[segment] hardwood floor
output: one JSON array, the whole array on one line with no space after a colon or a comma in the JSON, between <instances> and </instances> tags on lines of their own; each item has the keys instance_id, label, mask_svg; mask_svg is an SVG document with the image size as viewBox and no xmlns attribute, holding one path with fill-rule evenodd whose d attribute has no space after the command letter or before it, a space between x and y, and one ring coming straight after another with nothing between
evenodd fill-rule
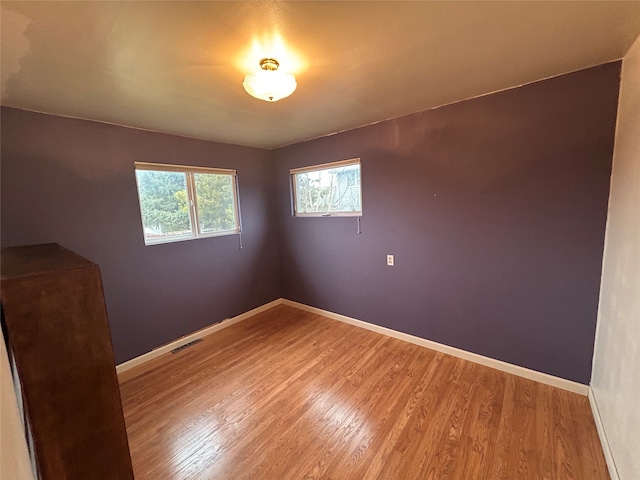
<instances>
[{"instance_id":1,"label":"hardwood floor","mask_svg":"<svg viewBox=\"0 0 640 480\"><path fill-rule=\"evenodd\" d=\"M121 391L134 470L136 479L249 479L256 480L331 479L335 480L490 479L563 479L592 480L609 478L587 398L287 306L280 306L206 337L203 341L178 353L166 355L121 375Z\"/></svg>"}]
</instances>

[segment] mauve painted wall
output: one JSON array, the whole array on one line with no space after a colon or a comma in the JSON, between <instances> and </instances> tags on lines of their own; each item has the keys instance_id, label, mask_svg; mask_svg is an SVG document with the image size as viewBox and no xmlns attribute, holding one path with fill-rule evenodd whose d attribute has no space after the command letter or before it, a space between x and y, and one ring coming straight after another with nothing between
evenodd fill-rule
<instances>
[{"instance_id":1,"label":"mauve painted wall","mask_svg":"<svg viewBox=\"0 0 640 480\"><path fill-rule=\"evenodd\" d=\"M101 269L116 359L120 363L193 331L259 306L281 296L277 239L273 216L274 187L270 151L203 141L91 122L2 108L1 139L2 246L57 242L98 263ZM144 246L133 165L136 161L237 168L244 230L243 239L244 248L240 251L237 235L150 246Z\"/></svg>"},{"instance_id":2,"label":"mauve painted wall","mask_svg":"<svg viewBox=\"0 0 640 480\"><path fill-rule=\"evenodd\" d=\"M590 379L619 86L620 62L615 62L540 82L276 150L282 289L283 297L571 380L587 384ZM362 163L363 203L362 234L357 234L355 218L291 218L287 169L360 156ZM386 267L387 253L395 254L396 267Z\"/></svg>"}]
</instances>

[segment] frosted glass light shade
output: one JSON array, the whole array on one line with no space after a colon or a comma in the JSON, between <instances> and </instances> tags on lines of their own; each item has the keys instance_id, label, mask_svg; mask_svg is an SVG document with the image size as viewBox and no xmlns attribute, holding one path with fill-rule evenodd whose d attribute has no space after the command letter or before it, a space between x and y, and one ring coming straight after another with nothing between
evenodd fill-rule
<instances>
[{"instance_id":1,"label":"frosted glass light shade","mask_svg":"<svg viewBox=\"0 0 640 480\"><path fill-rule=\"evenodd\" d=\"M275 70L259 70L254 74L246 75L243 85L246 91L252 96L259 99L270 102L274 102L289 96L296 90L297 84L293 75Z\"/></svg>"}]
</instances>

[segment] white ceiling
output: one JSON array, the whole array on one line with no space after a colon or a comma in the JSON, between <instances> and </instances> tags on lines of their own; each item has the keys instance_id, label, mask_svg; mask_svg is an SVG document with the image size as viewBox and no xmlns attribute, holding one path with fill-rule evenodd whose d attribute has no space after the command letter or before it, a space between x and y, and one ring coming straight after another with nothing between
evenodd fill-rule
<instances>
[{"instance_id":1,"label":"white ceiling","mask_svg":"<svg viewBox=\"0 0 640 480\"><path fill-rule=\"evenodd\" d=\"M101 121L210 140L269 149L411 113L622 58L640 32L640 2L179 2L1 2L1 45L2 105ZM284 68L297 75L298 89L292 96L277 103L261 102L243 92L243 76L258 68L259 59L274 55Z\"/></svg>"}]
</instances>

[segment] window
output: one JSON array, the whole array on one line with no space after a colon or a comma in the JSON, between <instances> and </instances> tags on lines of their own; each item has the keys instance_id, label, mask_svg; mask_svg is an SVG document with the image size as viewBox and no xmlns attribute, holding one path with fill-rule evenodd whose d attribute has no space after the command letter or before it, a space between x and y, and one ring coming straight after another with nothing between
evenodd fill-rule
<instances>
[{"instance_id":1,"label":"window","mask_svg":"<svg viewBox=\"0 0 640 480\"><path fill-rule=\"evenodd\" d=\"M135 169L145 242L146 245L171 242L202 237L240 233L240 225L235 170L218 169L135 162Z\"/></svg>"},{"instance_id":2,"label":"window","mask_svg":"<svg viewBox=\"0 0 640 480\"><path fill-rule=\"evenodd\" d=\"M292 181L293 203L293 211L295 216L362 216L361 183L361 171L360 158L348 160L290 170Z\"/></svg>"}]
</instances>

